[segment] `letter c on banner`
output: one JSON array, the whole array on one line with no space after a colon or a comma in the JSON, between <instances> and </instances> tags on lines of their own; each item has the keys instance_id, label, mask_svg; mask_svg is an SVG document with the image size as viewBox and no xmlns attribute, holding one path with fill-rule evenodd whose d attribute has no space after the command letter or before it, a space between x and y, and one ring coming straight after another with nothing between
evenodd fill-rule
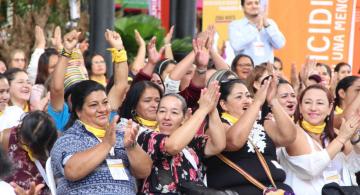
<instances>
[{"instance_id":1,"label":"letter c on banner","mask_svg":"<svg viewBox=\"0 0 360 195\"><path fill-rule=\"evenodd\" d=\"M313 42L315 41L315 37L313 36L312 36L308 38L307 43L307 48L312 51L315 52L324 52L330 48L330 41L328 37L324 37L323 35L322 39L324 43L325 43L323 47L317 47L313 46Z\"/></svg>"}]
</instances>

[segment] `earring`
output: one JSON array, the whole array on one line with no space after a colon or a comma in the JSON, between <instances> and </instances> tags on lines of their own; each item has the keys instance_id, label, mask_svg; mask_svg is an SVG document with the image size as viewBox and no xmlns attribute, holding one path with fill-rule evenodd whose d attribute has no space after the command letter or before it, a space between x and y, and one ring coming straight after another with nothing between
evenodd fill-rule
<instances>
[{"instance_id":1,"label":"earring","mask_svg":"<svg viewBox=\"0 0 360 195\"><path fill-rule=\"evenodd\" d=\"M134 117L136 116L136 111L135 110L131 110L131 114L133 118Z\"/></svg>"}]
</instances>

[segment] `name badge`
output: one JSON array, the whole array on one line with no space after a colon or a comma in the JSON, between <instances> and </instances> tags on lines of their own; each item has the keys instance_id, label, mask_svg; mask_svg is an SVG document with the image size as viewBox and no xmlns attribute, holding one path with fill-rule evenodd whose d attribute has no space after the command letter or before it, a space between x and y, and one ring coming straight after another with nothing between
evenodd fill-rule
<instances>
[{"instance_id":1,"label":"name badge","mask_svg":"<svg viewBox=\"0 0 360 195\"><path fill-rule=\"evenodd\" d=\"M253 46L253 52L255 56L264 56L265 54L265 46L263 42L259 40L257 41L252 44Z\"/></svg>"},{"instance_id":2,"label":"name badge","mask_svg":"<svg viewBox=\"0 0 360 195\"><path fill-rule=\"evenodd\" d=\"M126 173L125 167L123 163L122 159L106 159L107 164L111 174L114 180L129 180L129 178Z\"/></svg>"},{"instance_id":3,"label":"name badge","mask_svg":"<svg viewBox=\"0 0 360 195\"><path fill-rule=\"evenodd\" d=\"M323 173L324 181L325 179L326 183L329 183L334 182L339 183L340 179L341 179L339 174L338 171L334 170L325 170Z\"/></svg>"}]
</instances>

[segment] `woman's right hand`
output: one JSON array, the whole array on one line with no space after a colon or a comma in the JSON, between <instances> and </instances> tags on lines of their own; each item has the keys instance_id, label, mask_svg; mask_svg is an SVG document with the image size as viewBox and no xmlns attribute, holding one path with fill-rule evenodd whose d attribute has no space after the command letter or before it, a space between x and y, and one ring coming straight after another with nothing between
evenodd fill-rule
<instances>
[{"instance_id":1,"label":"woman's right hand","mask_svg":"<svg viewBox=\"0 0 360 195\"><path fill-rule=\"evenodd\" d=\"M360 127L360 117L356 115L352 115L348 120L344 120L346 119L342 118L342 123L338 134L338 138L344 143L350 139L353 135L356 130Z\"/></svg>"},{"instance_id":2,"label":"woman's right hand","mask_svg":"<svg viewBox=\"0 0 360 195\"><path fill-rule=\"evenodd\" d=\"M64 40L63 44L65 51L71 53L76 46L78 42L78 38L81 33L82 32L77 32L76 30L72 30L72 31L64 35Z\"/></svg>"},{"instance_id":3,"label":"woman's right hand","mask_svg":"<svg viewBox=\"0 0 360 195\"><path fill-rule=\"evenodd\" d=\"M116 124L119 119L119 116L117 115L113 117L113 119L106 130L105 136L104 137L102 141L102 143L109 144L112 148L116 143Z\"/></svg>"},{"instance_id":4,"label":"woman's right hand","mask_svg":"<svg viewBox=\"0 0 360 195\"><path fill-rule=\"evenodd\" d=\"M148 44L147 48L148 56L148 62L154 65L159 61L160 61L165 50L165 47L163 47L158 51L157 52L156 45L156 37L154 36L150 41Z\"/></svg>"},{"instance_id":5,"label":"woman's right hand","mask_svg":"<svg viewBox=\"0 0 360 195\"><path fill-rule=\"evenodd\" d=\"M262 105L265 101L267 97L269 87L272 80L272 78L268 78L270 79L265 80L263 84L262 84L260 88L256 93L254 99L254 103L256 102Z\"/></svg>"},{"instance_id":6,"label":"woman's right hand","mask_svg":"<svg viewBox=\"0 0 360 195\"><path fill-rule=\"evenodd\" d=\"M216 108L220 95L219 91L220 87L218 83L218 81L212 81L209 86L210 87L202 89L201 94L201 96L198 102L199 106L199 109L204 109L208 113L214 109Z\"/></svg>"}]
</instances>

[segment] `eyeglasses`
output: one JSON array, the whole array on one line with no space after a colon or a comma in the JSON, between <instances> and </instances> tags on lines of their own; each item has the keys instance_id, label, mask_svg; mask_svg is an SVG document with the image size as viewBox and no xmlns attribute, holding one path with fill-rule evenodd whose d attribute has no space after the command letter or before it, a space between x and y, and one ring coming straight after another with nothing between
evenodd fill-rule
<instances>
[{"instance_id":1,"label":"eyeglasses","mask_svg":"<svg viewBox=\"0 0 360 195\"><path fill-rule=\"evenodd\" d=\"M105 64L105 61L94 61L93 64Z\"/></svg>"},{"instance_id":2,"label":"eyeglasses","mask_svg":"<svg viewBox=\"0 0 360 195\"><path fill-rule=\"evenodd\" d=\"M254 66L250 63L239 63L235 66L242 67L252 67Z\"/></svg>"}]
</instances>

